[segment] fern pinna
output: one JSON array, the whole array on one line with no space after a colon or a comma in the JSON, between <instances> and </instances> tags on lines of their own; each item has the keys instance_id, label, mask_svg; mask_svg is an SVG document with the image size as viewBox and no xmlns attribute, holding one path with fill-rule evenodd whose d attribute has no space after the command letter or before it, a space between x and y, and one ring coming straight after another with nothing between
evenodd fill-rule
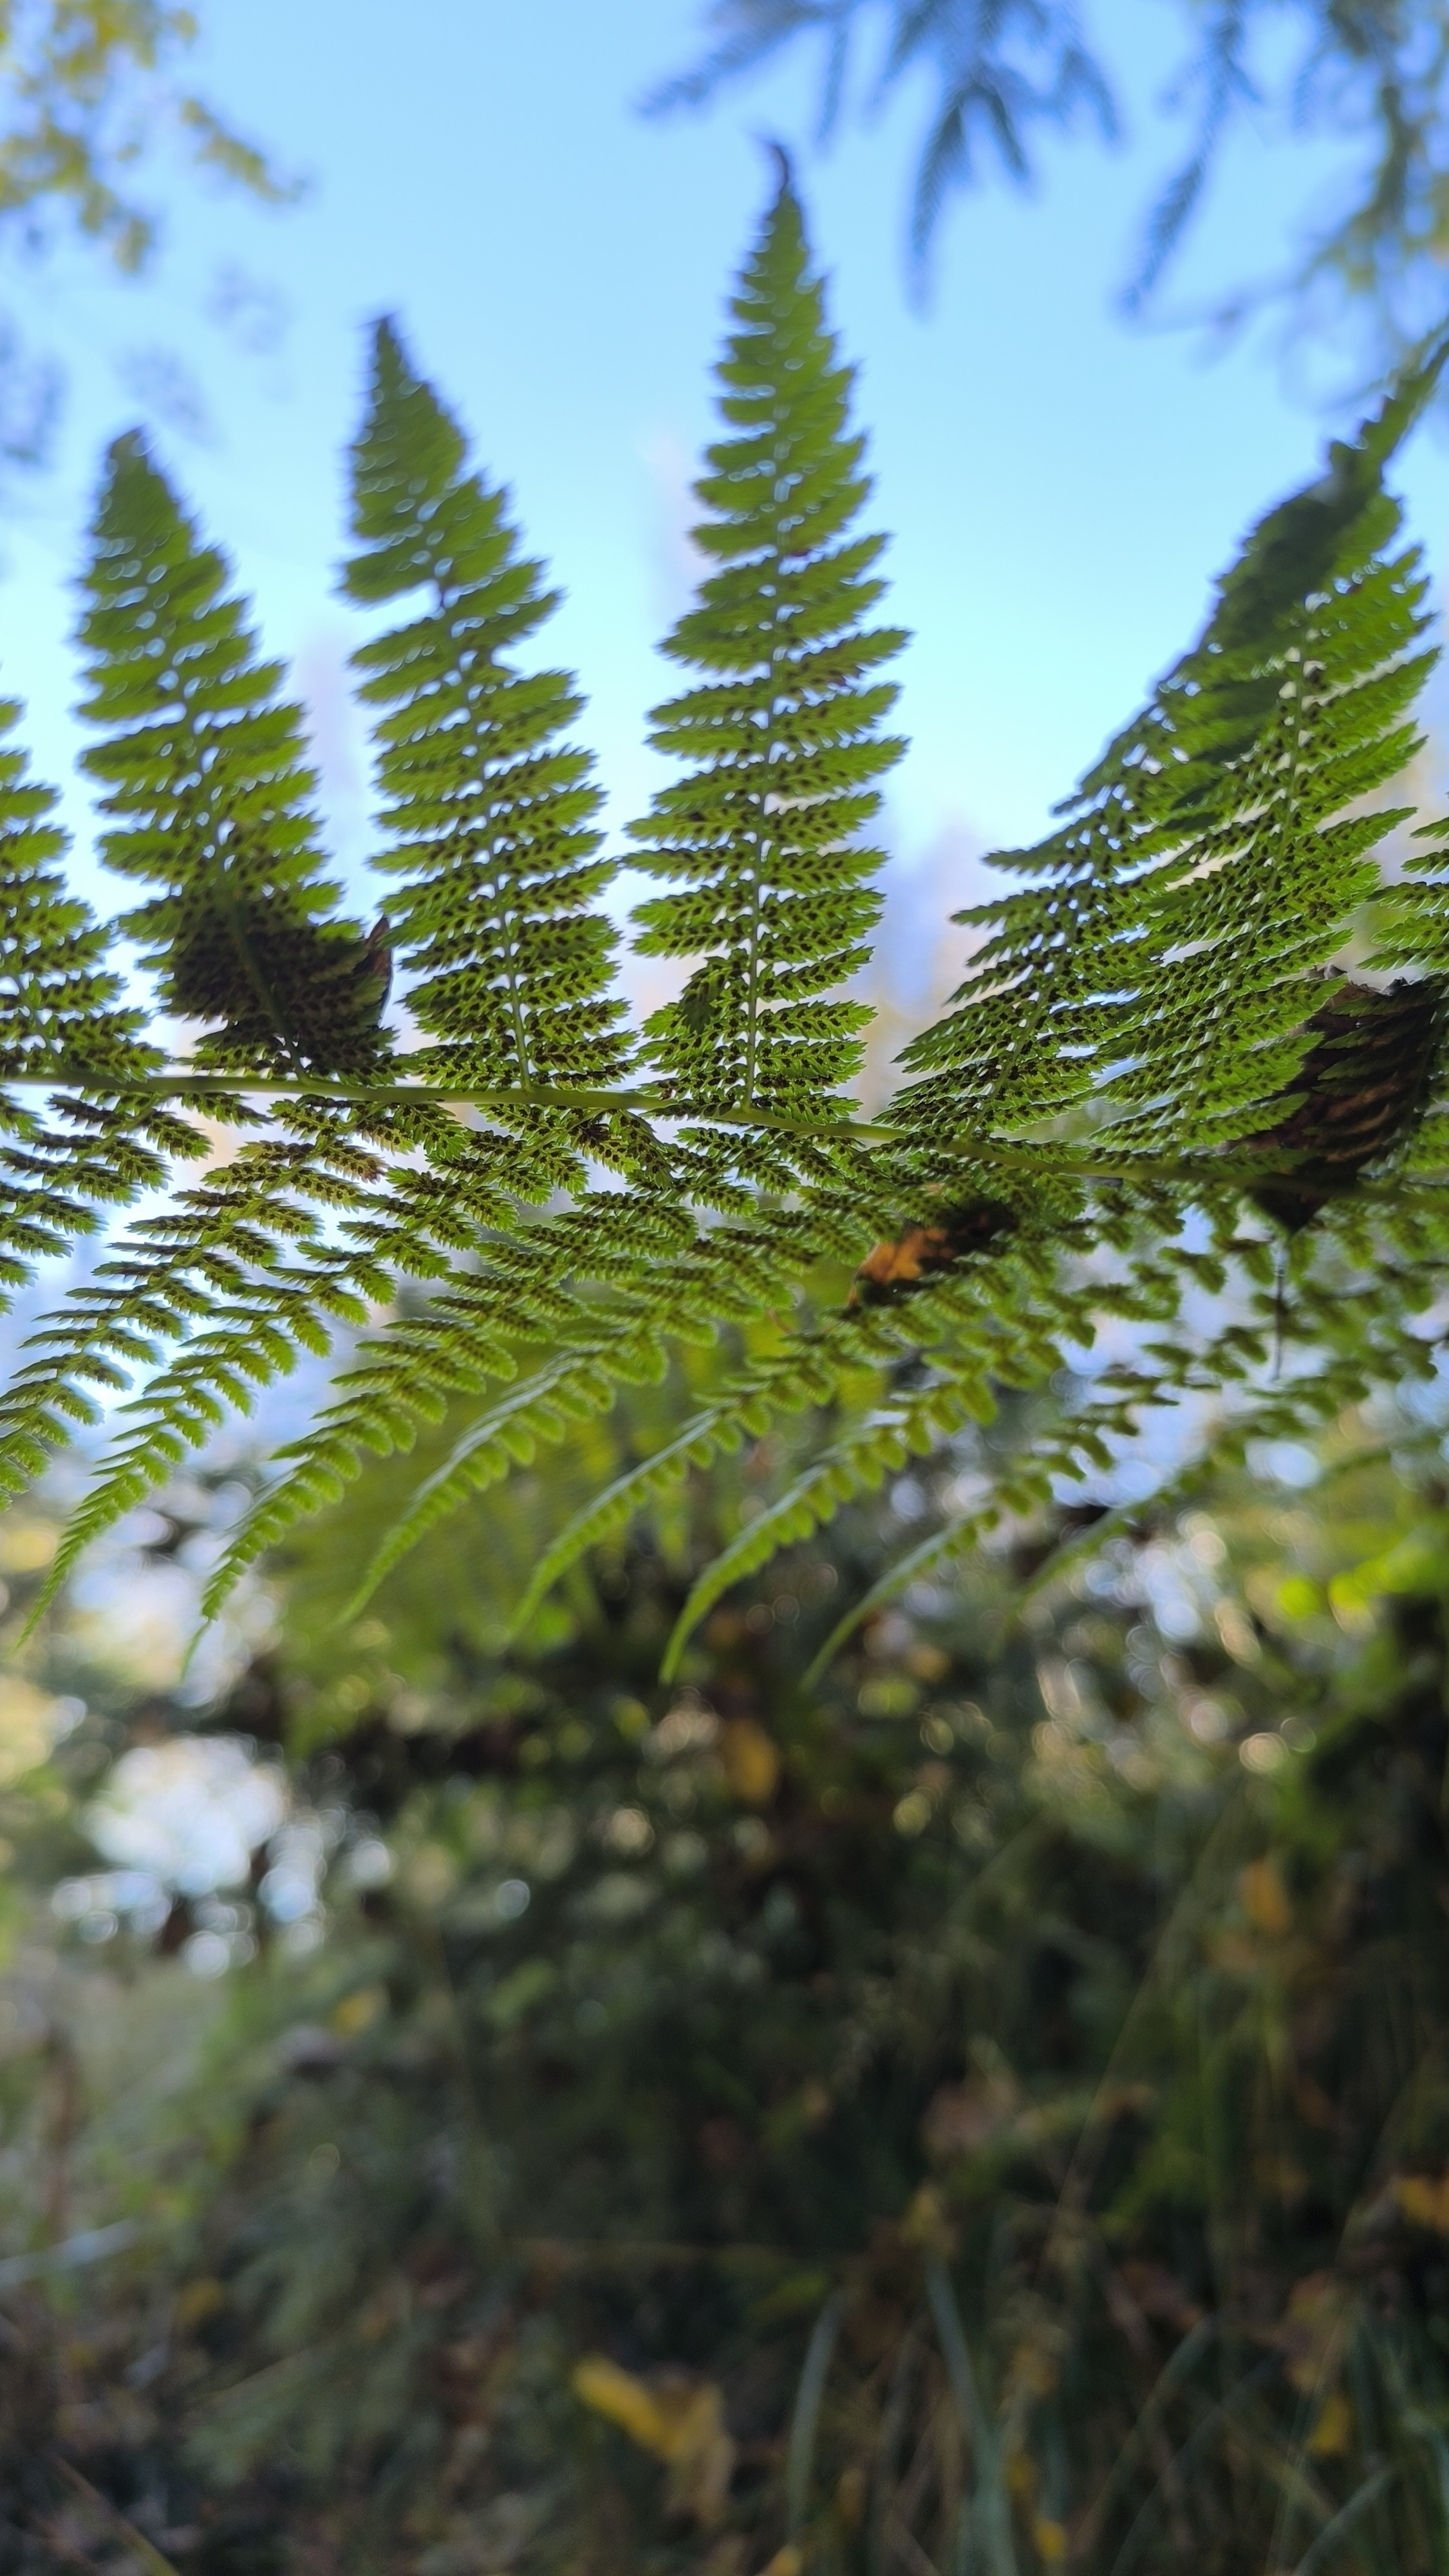
<instances>
[{"instance_id":1,"label":"fern pinna","mask_svg":"<svg viewBox=\"0 0 1449 2576\"><path fill-rule=\"evenodd\" d=\"M353 449L351 601L401 616L355 655L383 796L375 919L349 920L323 867L300 715L257 650L227 574L135 437L113 448L98 507L81 634L109 863L146 893L120 921L190 1045L169 1054L106 963L110 936L64 888L48 792L27 782L9 709L0 761L1 1278L13 1296L42 1260L104 1224L110 1240L26 1342L0 1404L0 1480L19 1491L75 1433L110 1426L54 1573L302 1352L340 1351L326 1403L271 1464L208 1599L359 1470L447 1415L455 1436L359 1579L358 1602L429 1528L691 1345L695 1409L556 1535L518 1609L526 1621L570 1565L722 1450L815 1411L822 1434L804 1469L744 1525L685 1607L670 1659L719 1593L912 1457L948 1451L958 1495L871 1601L999 1524L1082 1493L1111 1502L1118 1462L1152 1409L1211 1407L1217 1456L1260 1434L1311 1433L1368 1396L1434 1370L1433 1309L1447 1266L1440 1041L1449 944L1445 825L1431 816L1391 868L1429 648L1422 577L1383 475L1439 380L1449 337L1424 347L1361 436L1251 534L1202 636L1095 767L1040 850L1005 854L1002 897L963 916L983 934L954 1004L906 1050L902 1089L874 1123L849 1098L868 1011L850 991L880 904L869 832L898 742L877 537L856 527L870 484L799 203L785 170L737 290L718 382L723 426L698 487L704 580L665 647L690 684L654 714L654 744L681 764L619 856L605 855L577 684L536 654L555 596L391 323L377 330L366 420ZM658 882L634 915L637 951L676 962L679 994L631 1034L605 895L621 863ZM1367 920L1369 963L1341 964Z\"/></svg>"},{"instance_id":2,"label":"fern pinna","mask_svg":"<svg viewBox=\"0 0 1449 2576\"><path fill-rule=\"evenodd\" d=\"M364 607L424 593L422 615L357 652L363 700L386 710L377 726L379 779L388 800L383 819L396 844L378 862L390 879L391 945L409 980L410 1014L433 1041L409 1072L504 1093L537 1083L588 1086L619 1080L628 1065L622 1003L609 991L613 931L605 914L589 908L613 872L599 857L598 791L589 754L557 739L583 705L569 675L520 671L504 658L542 626L558 599L540 586L540 567L521 556L501 495L464 470L465 442L435 394L414 375L392 324L377 329L369 415L353 452L353 527L361 546L344 573L345 595Z\"/></svg>"},{"instance_id":3,"label":"fern pinna","mask_svg":"<svg viewBox=\"0 0 1449 2576\"><path fill-rule=\"evenodd\" d=\"M866 1008L839 997L839 987L867 958L881 899L869 882L882 860L860 837L879 809L879 782L905 747L878 731L898 692L877 673L906 640L898 630L862 628L885 588L875 569L885 540L849 532L870 487L861 470L865 441L847 431L851 371L837 363L795 198L785 185L733 301L734 328L718 369L721 415L735 434L710 447L698 494L707 511L692 537L713 569L663 647L669 658L700 673L699 685L654 711L652 743L691 765L632 829L640 865L675 888L637 907L639 952L694 962L681 996L652 1018L646 1036L668 1098L691 1110L810 1118L859 1066Z\"/></svg>"}]
</instances>

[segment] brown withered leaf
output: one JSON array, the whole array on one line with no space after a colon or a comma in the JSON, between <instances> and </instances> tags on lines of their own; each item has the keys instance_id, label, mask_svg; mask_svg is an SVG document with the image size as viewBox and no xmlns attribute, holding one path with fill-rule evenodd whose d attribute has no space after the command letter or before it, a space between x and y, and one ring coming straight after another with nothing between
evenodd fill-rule
<instances>
[{"instance_id":1,"label":"brown withered leaf","mask_svg":"<svg viewBox=\"0 0 1449 2576\"><path fill-rule=\"evenodd\" d=\"M852 1303L894 1302L971 1255L987 1250L1000 1237L1014 1230L1016 1220L1010 1208L979 1196L954 1207L946 1207L927 1224L910 1222L896 1239L878 1243L860 1266L852 1291Z\"/></svg>"},{"instance_id":2,"label":"brown withered leaf","mask_svg":"<svg viewBox=\"0 0 1449 2576\"><path fill-rule=\"evenodd\" d=\"M939 2089L929 2104L922 2122L922 2137L928 2153L940 2161L975 2152L987 2144L1007 2125L1016 2112L1020 2098L1018 2088L1008 2075L995 2074Z\"/></svg>"},{"instance_id":3,"label":"brown withered leaf","mask_svg":"<svg viewBox=\"0 0 1449 2576\"><path fill-rule=\"evenodd\" d=\"M669 2465L668 2509L688 2514L705 2527L721 2519L736 2459L736 2446L725 2427L722 2392L715 2383L696 2380L680 2372L664 2371L646 2381L628 2372L606 2356L594 2354L581 2359L571 2376L574 2392L587 2407L619 2426L636 2444Z\"/></svg>"},{"instance_id":4,"label":"brown withered leaf","mask_svg":"<svg viewBox=\"0 0 1449 2576\"><path fill-rule=\"evenodd\" d=\"M1179 2334L1185 2334L1200 2320L1204 2312L1175 2274L1164 2264L1129 2257L1119 2266L1120 2278L1129 2296L1143 2317L1169 2326Z\"/></svg>"},{"instance_id":5,"label":"brown withered leaf","mask_svg":"<svg viewBox=\"0 0 1449 2576\"><path fill-rule=\"evenodd\" d=\"M1412 2175L1396 2177L1392 2186L1394 2200L1402 2216L1412 2225L1449 2237L1449 2171L1440 2176Z\"/></svg>"},{"instance_id":6,"label":"brown withered leaf","mask_svg":"<svg viewBox=\"0 0 1449 2576\"><path fill-rule=\"evenodd\" d=\"M1254 1929L1273 1939L1283 1938L1293 1927L1293 1907L1275 1859L1270 1855L1249 1864L1238 1874L1238 1892L1246 1914Z\"/></svg>"},{"instance_id":7,"label":"brown withered leaf","mask_svg":"<svg viewBox=\"0 0 1449 2576\"><path fill-rule=\"evenodd\" d=\"M729 1787L737 1798L752 1806L767 1806L774 1796L780 1773L780 1753L774 1741L756 1721L746 1716L728 1721L720 1737L720 1757Z\"/></svg>"},{"instance_id":8,"label":"brown withered leaf","mask_svg":"<svg viewBox=\"0 0 1449 2576\"><path fill-rule=\"evenodd\" d=\"M1319 2407L1306 2447L1310 2457L1318 2459L1342 2457L1350 2450L1354 2429L1354 2414L1343 2389L1336 2388L1329 2391Z\"/></svg>"},{"instance_id":9,"label":"brown withered leaf","mask_svg":"<svg viewBox=\"0 0 1449 2576\"><path fill-rule=\"evenodd\" d=\"M1304 2395L1315 2395L1330 2380L1347 2335L1350 2318L1350 2295L1345 2285L1330 2272L1320 2271L1305 2277L1294 2286L1279 2324L1271 2339L1284 2357L1285 2374L1292 2386Z\"/></svg>"},{"instance_id":10,"label":"brown withered leaf","mask_svg":"<svg viewBox=\"0 0 1449 2576\"><path fill-rule=\"evenodd\" d=\"M1285 1110L1275 1123L1244 1141L1249 1150L1283 1155L1286 1171L1251 1188L1253 1203L1290 1234L1307 1226L1329 1199L1350 1189L1362 1170L1410 1132L1427 1105L1443 1036L1446 998L1438 982L1398 980L1385 991L1345 981L1305 1023L1316 1039L1282 1099Z\"/></svg>"}]
</instances>

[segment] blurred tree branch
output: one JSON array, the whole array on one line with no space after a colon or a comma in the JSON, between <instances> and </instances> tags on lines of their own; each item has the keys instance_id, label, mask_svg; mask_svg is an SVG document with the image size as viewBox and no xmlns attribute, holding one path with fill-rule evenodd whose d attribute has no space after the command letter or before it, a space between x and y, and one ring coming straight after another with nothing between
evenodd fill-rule
<instances>
[{"instance_id":1,"label":"blurred tree branch","mask_svg":"<svg viewBox=\"0 0 1449 2576\"><path fill-rule=\"evenodd\" d=\"M1449 247L1449 22L1438 0L1189 0L1187 57L1158 108L1188 129L1186 149L1148 214L1123 303L1140 315L1181 247L1229 135L1250 111L1261 129L1299 140L1328 138L1344 147L1344 177L1331 210L1310 230L1305 247L1270 284L1224 300L1213 317L1226 325L1270 297L1285 300L1296 321L1321 323L1323 298L1371 313L1383 341L1400 348L1443 309L1439 268ZM715 0L707 15L710 42L694 65L660 84L644 103L649 114L708 105L722 89L816 35L824 47L818 135L828 141L842 117L855 50L872 35L880 40L866 107L919 71L935 84L915 171L909 234L915 284L922 287L948 196L978 182L988 161L1020 185L1037 177L1044 136L1090 128L1106 143L1122 132L1110 46L1098 47L1067 0Z\"/></svg>"},{"instance_id":2,"label":"blurred tree branch","mask_svg":"<svg viewBox=\"0 0 1449 2576\"><path fill-rule=\"evenodd\" d=\"M240 138L205 100L175 85L172 67L197 36L194 13L148 0L0 0L0 218L69 216L82 234L107 250L122 271L136 272L156 245L156 221L134 193L130 174L169 130L183 142L194 164L274 204L295 196L297 184L280 176L264 152Z\"/></svg>"},{"instance_id":3,"label":"blurred tree branch","mask_svg":"<svg viewBox=\"0 0 1449 2576\"><path fill-rule=\"evenodd\" d=\"M158 217L136 185L143 168L169 148L192 168L271 206L289 203L299 194L299 185L178 76L200 30L194 12L152 0L0 0L0 240L43 254L68 234L95 248L114 271L129 277L142 271L159 243ZM34 467L46 456L63 386L55 361L28 350L14 320L0 312L0 461Z\"/></svg>"}]
</instances>

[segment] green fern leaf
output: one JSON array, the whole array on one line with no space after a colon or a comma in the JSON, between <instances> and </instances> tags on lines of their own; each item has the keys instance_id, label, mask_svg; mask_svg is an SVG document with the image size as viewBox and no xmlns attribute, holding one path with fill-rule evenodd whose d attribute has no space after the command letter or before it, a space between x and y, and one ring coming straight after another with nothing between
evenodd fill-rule
<instances>
[{"instance_id":1,"label":"green fern leaf","mask_svg":"<svg viewBox=\"0 0 1449 2576\"><path fill-rule=\"evenodd\" d=\"M560 739L583 705L574 680L560 671L520 672L510 657L551 614L559 594L543 589L539 565L522 556L500 492L465 470L465 441L434 392L411 369L394 325L376 329L368 419L352 451L354 532L364 545L345 570L347 596L369 607L422 591L421 612L408 625L365 644L354 657L365 702L387 710L376 730L387 826L396 845L378 862L398 883L389 908L394 953L411 972L409 1010L434 1041L409 1067L442 1083L602 1085L622 1077L629 1053L620 998L609 991L614 931L595 901L615 871L601 849L591 756Z\"/></svg>"},{"instance_id":2,"label":"green fern leaf","mask_svg":"<svg viewBox=\"0 0 1449 2576\"><path fill-rule=\"evenodd\" d=\"M1205 634L1083 782L1061 827L1033 852L1004 854L995 863L1043 882L957 918L993 926L949 1015L906 1049L907 1068L927 1077L902 1095L893 1114L916 1133L1021 1132L1089 1099L1116 1114L1112 1150L1169 1153L1225 1147L1260 1133L1311 1046L1321 975L1381 879L1370 854L1405 813L1402 807L1347 813L1399 775L1419 742L1407 713L1435 657L1416 649L1428 625L1417 553L1391 554L1402 514L1383 487L1384 469L1436 386L1449 346L1442 338L1351 446L1334 446L1327 476L1267 515L1226 577Z\"/></svg>"},{"instance_id":3,"label":"green fern leaf","mask_svg":"<svg viewBox=\"0 0 1449 2576\"><path fill-rule=\"evenodd\" d=\"M56 801L53 791L28 779L26 756L13 739L21 710L12 700L0 702L0 1082L56 1081L48 1110L0 1093L0 1293L11 1294L32 1276L35 1265L97 1230L106 1209L118 1208L165 1181L167 1157L198 1151L196 1136L160 1101L116 1102L115 1084L152 1075L164 1062L159 1050L143 1042L144 1014L121 1003L121 981L106 962L111 936L67 888L59 866L68 837L51 818Z\"/></svg>"},{"instance_id":4,"label":"green fern leaf","mask_svg":"<svg viewBox=\"0 0 1449 2576\"><path fill-rule=\"evenodd\" d=\"M278 698L280 667L258 661L241 602L226 595L227 566L218 551L204 546L135 433L113 444L96 512L81 638L91 683L81 711L108 734L83 760L103 788L102 810L116 822L100 845L110 867L160 891L121 922L156 968L165 1007L207 1025L197 1060L235 1071L366 1071L385 1052L379 1024L386 995L386 957L334 911L337 889L323 878L309 803L316 781L303 756L302 712Z\"/></svg>"},{"instance_id":5,"label":"green fern leaf","mask_svg":"<svg viewBox=\"0 0 1449 2576\"><path fill-rule=\"evenodd\" d=\"M650 817L632 827L642 868L681 884L637 909L640 954L697 961L681 998L650 1019L648 1041L671 1100L694 1113L751 1110L813 1117L858 1067L864 1007L829 995L863 964L881 901L869 884L881 857L860 840L879 807L879 782L904 747L878 731L898 692L876 674L906 639L898 630L863 627L884 588L875 571L884 540L848 533L868 491L861 438L846 433L850 378L825 327L823 289L811 273L801 209L785 177L732 305L736 326L718 370L721 412L733 434L711 447L697 493L709 514L693 535L715 570L663 649L702 677L697 686L654 712L653 745L688 764L687 774L657 795Z\"/></svg>"},{"instance_id":6,"label":"green fern leaf","mask_svg":"<svg viewBox=\"0 0 1449 2576\"><path fill-rule=\"evenodd\" d=\"M766 1563L783 1548L808 1538L847 1502L879 1485L887 1474L901 1470L913 1456L928 1455L973 1409L965 1389L943 1381L902 1394L851 1428L718 1555L696 1581L672 1631L661 1666L662 1679L674 1678L690 1635L727 1590ZM979 1389L973 1391L978 1408L983 1400Z\"/></svg>"},{"instance_id":7,"label":"green fern leaf","mask_svg":"<svg viewBox=\"0 0 1449 2576\"><path fill-rule=\"evenodd\" d=\"M85 711L109 733L86 762L107 787L105 856L123 873L164 889L123 924L146 946L168 1007L217 1023L201 1039L197 1059L233 1074L376 1069L382 1053L376 961L356 927L331 917L305 804L313 780L300 761L301 716L277 699L277 670L256 660L239 603L225 596L223 560L200 542L138 440L113 447L100 499L82 635L91 683ZM369 1251L325 1241L327 1219L360 1218L375 1196L383 1168L347 1131L368 1121L324 1102L297 1101L286 1116L293 1135L247 1146L224 1170L133 1227L37 1333L0 1404L0 1489L17 1490L42 1458L140 1373L150 1378L84 1504L53 1572L210 1433L225 1401L240 1402L303 1349L325 1348L329 1331L391 1285ZM146 1088L162 1059L137 1046L106 1075L137 1086L129 1117L142 1138L157 1124ZM206 1153L207 1140L168 1112L164 1140L176 1153ZM65 1048L84 1057L94 1013L79 1004ZM236 1093L217 1094L217 1114L252 1125ZM106 1105L111 1119L126 1114L125 1090Z\"/></svg>"},{"instance_id":8,"label":"green fern leaf","mask_svg":"<svg viewBox=\"0 0 1449 2576\"><path fill-rule=\"evenodd\" d=\"M508 1635L514 1639L525 1630L556 1584L590 1549L627 1528L642 1508L672 1492L694 1466L704 1467L722 1450L738 1446L749 1428L732 1406L727 1416L714 1409L693 1416L675 1436L619 1476L571 1520L542 1555L512 1615Z\"/></svg>"},{"instance_id":9,"label":"green fern leaf","mask_svg":"<svg viewBox=\"0 0 1449 2576\"><path fill-rule=\"evenodd\" d=\"M400 1515L365 1583L367 1591L430 1529L496 1479L517 1440L553 1442L584 1412L607 1409L618 1386L663 1378L672 1341L708 1343L726 1321L744 1322L768 1312L815 1262L838 1252L847 1219L830 1207L764 1213L753 1227L727 1227L698 1235L683 1210L602 1192L525 1233L496 1239L476 1274L459 1277L421 1313L401 1317L362 1347L318 1425L281 1455L289 1471L244 1520L213 1579L210 1602L217 1605L240 1573L322 1498L329 1498L355 1475L367 1454L409 1449L422 1422L439 1420L447 1403L517 1374L519 1345L559 1342L562 1351L507 1400L486 1406Z\"/></svg>"},{"instance_id":10,"label":"green fern leaf","mask_svg":"<svg viewBox=\"0 0 1449 2576\"><path fill-rule=\"evenodd\" d=\"M864 1011L844 994L878 909L867 833L898 743L884 733L898 632L873 628L881 544L854 527L868 485L797 202L784 180L740 286L720 378L724 433L708 453L698 543L713 567L667 646L690 684L655 715L654 744L683 766L633 836L661 890L638 911L640 952L685 963L689 981L645 1032L656 1081L630 1091L591 765L570 739L578 690L525 652L554 603L452 421L383 325L354 463L352 599L406 610L356 657L376 725L391 901L371 936L339 914L317 845L299 715L255 649L240 602L136 439L111 451L83 625L111 859L149 898L128 915L168 1010L202 1026L195 1058L162 1063L108 973L104 935L66 894L44 799L0 747L0 1287L146 1188L200 1136L168 1103L200 1090L240 1149L123 1232L32 1340L0 1405L0 1490L15 1491L118 1397L115 1436L54 1571L279 1375L382 1310L217 1569L208 1606L298 1519L456 1407L460 1432L363 1573L359 1601L424 1533L675 1356L739 1326L743 1351L679 1432L575 1516L536 1568L523 1615L581 1553L723 1449L828 1408L817 1453L700 1580L671 1652L722 1591L914 1455L991 1452L970 1529L1109 1478L1150 1412L1215 1399L1217 1444L1298 1434L1429 1370L1448 1253L1449 1104L1434 1106L1449 949L1445 826L1394 890L1378 861L1428 664L1424 582L1383 475L1449 350L1437 342L1323 479L1261 522L1196 645L1084 782L1060 830L1008 863L1027 881L973 919L989 933L951 1013L913 1047L889 1137L846 1116ZM1334 965L1354 910L1373 898L1383 961L1420 983L1360 994ZM381 1026L394 955L424 1044L401 1059ZM1005 1387L1033 1390L1027 1434L976 1439ZM856 1272L844 1309L811 1306L826 1261ZM43 1110L17 1093L51 1071L66 1078Z\"/></svg>"},{"instance_id":11,"label":"green fern leaf","mask_svg":"<svg viewBox=\"0 0 1449 2576\"><path fill-rule=\"evenodd\" d=\"M864 1623L901 1596L913 1584L967 1552L995 1526L1000 1514L994 1506L986 1506L978 1513L957 1515L885 1569L875 1582L847 1608L813 1656L802 1677L806 1689L818 1682L843 1647Z\"/></svg>"},{"instance_id":12,"label":"green fern leaf","mask_svg":"<svg viewBox=\"0 0 1449 2576\"><path fill-rule=\"evenodd\" d=\"M923 1281L909 1308L856 1301L825 1323L780 1332L745 1367L731 1372L713 1403L695 1414L675 1438L620 1476L572 1519L547 1550L515 1612L514 1632L528 1621L550 1589L588 1549L615 1533L696 1465L768 1432L781 1417L859 1400L892 1375L918 1366L924 1346L951 1347L942 1375L904 1399L887 1398L868 1411L802 1480L801 1492L819 1499L818 1521L851 1492L872 1485L920 1444L920 1429L929 1423L934 1441L967 1416L987 1420L994 1409L991 1380L1035 1382L1061 1364L1060 1340L1070 1321L1080 1322L1080 1301L1058 1294L1049 1327L1045 1314L1023 1318L1035 1275L1031 1243L1012 1226L964 1247ZM793 1506L788 1502L752 1524L739 1546L752 1550L748 1567L735 1549L709 1600L784 1544ZM1002 1244L1010 1246L1010 1270L1002 1263ZM701 1579L717 1584L713 1565Z\"/></svg>"}]
</instances>

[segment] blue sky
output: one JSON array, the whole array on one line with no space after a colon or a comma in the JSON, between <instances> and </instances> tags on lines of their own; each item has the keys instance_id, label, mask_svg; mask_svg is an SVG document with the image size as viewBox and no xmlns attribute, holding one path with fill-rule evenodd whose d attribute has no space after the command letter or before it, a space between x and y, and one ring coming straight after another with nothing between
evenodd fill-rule
<instances>
[{"instance_id":1,"label":"blue sky","mask_svg":"<svg viewBox=\"0 0 1449 2576\"><path fill-rule=\"evenodd\" d=\"M55 473L15 491L0 530L0 671L30 702L39 765L54 776L74 748L71 578L101 443L140 414L154 424L159 450L256 597L267 644L292 659L311 708L331 821L349 870L366 849L366 744L348 706L343 664L358 630L331 590L342 539L340 457L357 415L367 317L393 310L568 592L547 649L579 668L616 825L644 804L655 769L642 747L643 713L666 684L653 646L686 595L689 470L709 426L709 374L726 290L768 190L759 132L794 143L846 353L856 359L898 616L916 638L901 667L912 750L893 787L889 829L902 885L930 895L898 916L917 945L949 903L974 895L972 849L1027 839L1199 623L1213 574L1261 507L1310 473L1331 419L1294 390L1260 340L1208 365L1190 333L1131 331L1113 309L1141 213L1172 146L1144 114L1171 69L1176 16L1156 0L1112 0L1098 13L1127 81L1137 139L1111 158L1084 141L1052 154L1048 183L1032 198L991 186L951 214L927 315L907 304L902 251L907 170L925 94L903 95L869 133L851 129L825 160L810 153L814 69L803 56L698 120L643 122L633 104L653 79L690 56L698 20L687 0L527 0L213 0L199 70L214 99L311 182L301 207L275 216L162 181L168 248L148 284L118 288L75 255L11 286L16 311L71 367L72 394ZM1179 288L1183 297L1281 262L1303 190L1333 185L1330 160L1246 146L1229 159ZM1432 434L1417 441L1403 480L1438 583L1449 522L1449 455ZM172 361L190 371L208 418L198 437L162 396ZM83 847L89 830L83 789L68 801Z\"/></svg>"}]
</instances>

